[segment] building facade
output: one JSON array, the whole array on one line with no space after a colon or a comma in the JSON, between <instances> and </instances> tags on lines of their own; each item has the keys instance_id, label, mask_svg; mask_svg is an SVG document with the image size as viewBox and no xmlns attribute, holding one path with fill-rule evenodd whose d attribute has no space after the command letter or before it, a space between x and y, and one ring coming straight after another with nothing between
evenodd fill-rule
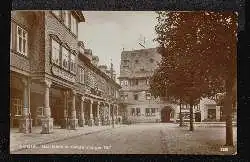
<instances>
[{"instance_id":1,"label":"building facade","mask_svg":"<svg viewBox=\"0 0 250 162\"><path fill-rule=\"evenodd\" d=\"M10 55L10 119L11 127L19 127L21 132L28 133L33 126L41 126L41 133L49 133L53 132L53 128L57 126L62 128L75 129L79 126L109 124L113 121L118 121L118 104L117 100L118 96L119 84L106 72L101 71L98 67L98 57L92 55L91 51L84 48L83 42L78 40L78 24L85 21L84 14L80 11L65 11L60 10L56 11L11 11L11 32Z\"/></svg>"},{"instance_id":2,"label":"building facade","mask_svg":"<svg viewBox=\"0 0 250 162\"><path fill-rule=\"evenodd\" d=\"M126 113L124 116L129 123L146 122L179 122L180 116L180 106L181 108L181 113L184 121L189 121L190 117L190 108L188 104L176 104L170 101L168 97L162 97L154 98L149 92L149 79L153 74L154 70L158 67L157 62L161 62L161 57L156 48L152 48L148 49L144 49L131 51L123 51L121 54L120 77L119 78L122 89L120 91L120 98L121 102L126 109ZM193 118L195 122L216 121L222 121L221 117L223 113L219 105L214 100L206 98L202 98L198 104L193 107Z\"/></svg>"}]
</instances>

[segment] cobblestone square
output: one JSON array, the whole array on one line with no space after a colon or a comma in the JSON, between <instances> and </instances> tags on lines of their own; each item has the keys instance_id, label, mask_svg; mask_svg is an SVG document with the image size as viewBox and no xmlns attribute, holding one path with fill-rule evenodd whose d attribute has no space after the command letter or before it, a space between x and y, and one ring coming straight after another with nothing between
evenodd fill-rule
<instances>
[{"instance_id":1,"label":"cobblestone square","mask_svg":"<svg viewBox=\"0 0 250 162\"><path fill-rule=\"evenodd\" d=\"M223 146L225 143L225 127L196 127L194 132L188 131L188 127L179 128L178 124L170 123L149 123L147 124L140 124L130 125L113 129L108 129L91 134L83 135L60 141L38 146L34 148L29 148L14 152L14 154L196 154L223 155L228 154L233 155L236 151L236 147L232 148L228 148L228 151L221 151L221 148L226 148ZM236 143L237 136L236 135L237 130L234 126L234 143Z\"/></svg>"}]
</instances>

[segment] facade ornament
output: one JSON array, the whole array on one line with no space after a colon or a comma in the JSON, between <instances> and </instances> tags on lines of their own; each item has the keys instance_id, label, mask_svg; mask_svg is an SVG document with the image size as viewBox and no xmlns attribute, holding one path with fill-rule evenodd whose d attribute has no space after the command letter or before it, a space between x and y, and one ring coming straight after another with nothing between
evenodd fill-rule
<instances>
[{"instance_id":1,"label":"facade ornament","mask_svg":"<svg viewBox=\"0 0 250 162\"><path fill-rule=\"evenodd\" d=\"M46 79L44 81L46 87L49 88L51 87L52 82L50 80Z\"/></svg>"}]
</instances>

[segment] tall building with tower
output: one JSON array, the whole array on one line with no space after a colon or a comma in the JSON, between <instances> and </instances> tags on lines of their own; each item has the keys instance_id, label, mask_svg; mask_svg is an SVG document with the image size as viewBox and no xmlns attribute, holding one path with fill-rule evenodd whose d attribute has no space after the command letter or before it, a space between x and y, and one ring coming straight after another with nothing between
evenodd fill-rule
<instances>
[{"instance_id":1,"label":"tall building with tower","mask_svg":"<svg viewBox=\"0 0 250 162\"><path fill-rule=\"evenodd\" d=\"M174 105L171 105L160 99L152 97L149 91L149 80L157 66L157 64L161 59L160 53L159 55L156 48L151 48L145 49L129 51L122 51L121 55L120 76L119 78L122 89L120 91L120 98L122 103L126 110L126 117L128 122L159 122L162 120L170 121L174 121L176 116L174 113ZM168 114L165 116L161 117L161 111L165 108L169 108L165 110Z\"/></svg>"}]
</instances>

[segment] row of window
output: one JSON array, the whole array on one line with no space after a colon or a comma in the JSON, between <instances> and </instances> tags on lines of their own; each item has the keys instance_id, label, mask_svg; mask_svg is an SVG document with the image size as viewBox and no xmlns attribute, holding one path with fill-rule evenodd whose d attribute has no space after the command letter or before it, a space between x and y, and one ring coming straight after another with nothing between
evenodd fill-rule
<instances>
[{"instance_id":1,"label":"row of window","mask_svg":"<svg viewBox=\"0 0 250 162\"><path fill-rule=\"evenodd\" d=\"M27 56L28 50L28 32L24 29L17 25L16 32L17 30L16 35L17 40L16 47L18 53L25 55L23 56ZM67 28L69 28L76 36L77 34L77 21L75 17L69 12L71 11L54 11L56 10L52 11L54 15L60 19L63 17L64 22ZM12 50L12 31L11 34L11 38L10 47ZM67 66L67 62L63 62L63 65L64 63L66 67ZM58 50L58 48L57 48L53 50ZM65 49L63 49L63 52L65 52Z\"/></svg>"},{"instance_id":2,"label":"row of window","mask_svg":"<svg viewBox=\"0 0 250 162\"><path fill-rule=\"evenodd\" d=\"M28 50L28 32L24 29L17 25L16 28L16 34L15 36L17 41L16 43L16 47L15 47L18 53L23 54L21 55L27 56ZM12 46L12 32L11 30L10 49L14 48Z\"/></svg>"},{"instance_id":3,"label":"row of window","mask_svg":"<svg viewBox=\"0 0 250 162\"><path fill-rule=\"evenodd\" d=\"M75 54L71 53L68 49L61 45L56 41L52 39L52 63L57 64L55 65L61 66L66 70L70 70L70 71L75 73L76 71L76 65L75 61L76 57Z\"/></svg>"},{"instance_id":4,"label":"row of window","mask_svg":"<svg viewBox=\"0 0 250 162\"><path fill-rule=\"evenodd\" d=\"M182 104L181 107L183 109L189 109L190 107L190 105L188 104ZM194 104L193 109L199 111L200 109L200 105L198 104L196 105L195 106Z\"/></svg>"},{"instance_id":5,"label":"row of window","mask_svg":"<svg viewBox=\"0 0 250 162\"><path fill-rule=\"evenodd\" d=\"M139 85L139 80L140 80L140 83L143 83L141 81L144 81L146 85L149 85L149 79L142 80L142 79L132 79L128 80L121 80L120 83L121 86L130 86L128 85L133 86L135 86Z\"/></svg>"},{"instance_id":6,"label":"row of window","mask_svg":"<svg viewBox=\"0 0 250 162\"><path fill-rule=\"evenodd\" d=\"M113 87L105 86L105 81L102 79L98 81L97 78L93 72L89 72L86 74L88 74L87 78L88 78L87 82L89 83L87 83L90 87L95 88L97 88L104 91L106 88L106 90L108 94L113 96L116 97L118 96L118 91ZM79 67L79 77L80 75L79 82L83 84L84 84L85 80L84 82L84 77L85 73L83 68L81 67ZM98 83L99 81L99 85Z\"/></svg>"},{"instance_id":7,"label":"row of window","mask_svg":"<svg viewBox=\"0 0 250 162\"><path fill-rule=\"evenodd\" d=\"M76 36L77 34L77 21L76 19L70 11L53 10L52 10L52 12L58 19L63 21L67 28L71 30L71 32L75 34Z\"/></svg>"},{"instance_id":8,"label":"row of window","mask_svg":"<svg viewBox=\"0 0 250 162\"><path fill-rule=\"evenodd\" d=\"M122 94L120 95L121 99L126 100L128 99L128 94ZM147 100L151 100L151 94L150 93L146 93L145 96L146 101ZM133 95L133 99L136 100L140 99L139 98L139 93L138 95L137 93Z\"/></svg>"},{"instance_id":9,"label":"row of window","mask_svg":"<svg viewBox=\"0 0 250 162\"><path fill-rule=\"evenodd\" d=\"M145 108L145 116L155 116L156 114L156 108ZM131 114L129 115L134 116L140 116L144 114L141 114L141 109L139 108L131 108Z\"/></svg>"},{"instance_id":10,"label":"row of window","mask_svg":"<svg viewBox=\"0 0 250 162\"><path fill-rule=\"evenodd\" d=\"M126 60L122 60L123 64L126 65L131 61L124 59ZM153 63L154 61L153 57L152 59L151 57L149 60L150 63ZM136 58L135 63L139 63L139 60L137 59ZM145 63L145 62L144 61L144 63Z\"/></svg>"}]
</instances>

